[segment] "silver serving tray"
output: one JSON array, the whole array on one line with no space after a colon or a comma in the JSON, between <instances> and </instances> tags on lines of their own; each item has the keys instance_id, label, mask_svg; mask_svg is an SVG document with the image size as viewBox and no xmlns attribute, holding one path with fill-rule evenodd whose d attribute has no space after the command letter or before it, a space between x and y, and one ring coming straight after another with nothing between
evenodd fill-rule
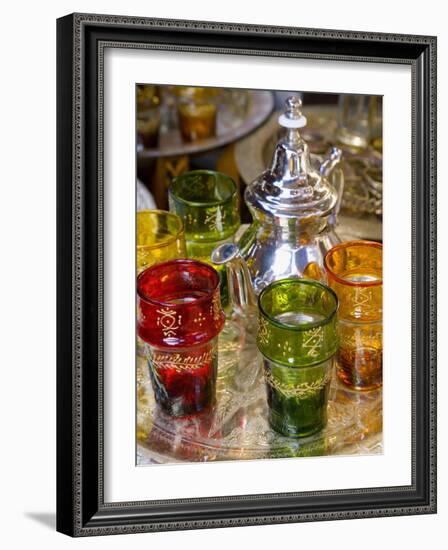
<instances>
[{"instance_id":1,"label":"silver serving tray","mask_svg":"<svg viewBox=\"0 0 448 550\"><path fill-rule=\"evenodd\" d=\"M238 140L242 138L254 130L267 119L274 107L274 99L271 91L250 90L249 95L249 105L247 114L244 119L237 118L231 111L218 108L216 136L190 143L183 143L179 129L161 130L159 137L159 146L155 148L144 148L140 143L137 147L137 154L139 158L152 158L195 154L218 148Z\"/></svg>"},{"instance_id":2,"label":"silver serving tray","mask_svg":"<svg viewBox=\"0 0 448 550\"><path fill-rule=\"evenodd\" d=\"M357 392L346 389L333 376L328 407L328 426L321 432L308 438L294 439L281 436L270 428L267 419L267 401L260 357L256 347L253 327L244 320L228 320L219 340L219 361L216 403L212 411L186 419L172 418L160 411L155 402L145 357L138 356L137 366L137 465L160 463L263 459L344 454L348 455L359 454L365 455L382 453L382 389L369 392Z\"/></svg>"}]
</instances>

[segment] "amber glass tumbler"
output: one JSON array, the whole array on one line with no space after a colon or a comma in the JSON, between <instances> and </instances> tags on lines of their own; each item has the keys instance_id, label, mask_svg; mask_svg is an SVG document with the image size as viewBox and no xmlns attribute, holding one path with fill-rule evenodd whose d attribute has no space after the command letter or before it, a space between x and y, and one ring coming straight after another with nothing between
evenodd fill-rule
<instances>
[{"instance_id":1,"label":"amber glass tumbler","mask_svg":"<svg viewBox=\"0 0 448 550\"><path fill-rule=\"evenodd\" d=\"M369 390L381 387L382 381L382 245L376 242L364 241L350 241L336 246L327 253L324 262L329 285L336 293L339 299L338 328L340 343L337 359L337 374L340 381L355 390Z\"/></svg>"},{"instance_id":2,"label":"amber glass tumbler","mask_svg":"<svg viewBox=\"0 0 448 550\"><path fill-rule=\"evenodd\" d=\"M217 90L213 88L187 87L180 87L177 89L178 103L178 116L179 126L182 138L186 142L193 142L212 137L216 134L217 108L216 102Z\"/></svg>"}]
</instances>

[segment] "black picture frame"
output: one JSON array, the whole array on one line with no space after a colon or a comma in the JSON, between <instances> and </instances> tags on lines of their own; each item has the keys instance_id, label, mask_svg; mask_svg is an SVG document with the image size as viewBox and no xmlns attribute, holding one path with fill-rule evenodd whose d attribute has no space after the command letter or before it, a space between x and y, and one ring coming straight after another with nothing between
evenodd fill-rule
<instances>
[{"instance_id":1,"label":"black picture frame","mask_svg":"<svg viewBox=\"0 0 448 550\"><path fill-rule=\"evenodd\" d=\"M346 31L139 18L107 15L73 14L57 20L57 319L58 332L57 367L57 530L72 536L80 536L294 522L436 513L436 37ZM102 426L103 384L103 257L102 106L103 52L108 45L125 48L147 47L177 51L192 51L354 61L408 64L412 69L412 341L412 481L411 486L296 493L290 493L159 501L132 502L104 503Z\"/></svg>"}]
</instances>

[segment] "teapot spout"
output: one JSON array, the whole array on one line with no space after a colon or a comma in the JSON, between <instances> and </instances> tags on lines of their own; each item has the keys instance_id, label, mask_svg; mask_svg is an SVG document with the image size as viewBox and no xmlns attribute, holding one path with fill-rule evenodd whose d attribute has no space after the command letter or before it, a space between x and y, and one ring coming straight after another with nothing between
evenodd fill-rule
<instances>
[{"instance_id":1,"label":"teapot spout","mask_svg":"<svg viewBox=\"0 0 448 550\"><path fill-rule=\"evenodd\" d=\"M257 306L257 301L252 286L250 274L247 265L240 252L238 246L232 243L225 243L215 248L211 255L212 263L218 266L225 264L228 283L229 297L232 309L237 315L242 316L252 313Z\"/></svg>"}]
</instances>

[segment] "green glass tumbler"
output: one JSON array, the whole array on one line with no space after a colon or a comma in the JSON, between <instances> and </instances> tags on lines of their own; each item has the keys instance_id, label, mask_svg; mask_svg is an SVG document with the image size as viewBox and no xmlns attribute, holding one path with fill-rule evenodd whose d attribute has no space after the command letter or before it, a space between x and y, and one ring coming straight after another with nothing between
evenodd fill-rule
<instances>
[{"instance_id":1,"label":"green glass tumbler","mask_svg":"<svg viewBox=\"0 0 448 550\"><path fill-rule=\"evenodd\" d=\"M257 338L257 346L263 357L270 425L276 431L286 436L295 437L305 437L311 435L326 427L328 396L333 369L333 360L338 348L336 321L338 302L336 295L330 288L316 281L300 279L284 279L272 283L262 291L259 297L259 326Z\"/></svg>"},{"instance_id":2,"label":"green glass tumbler","mask_svg":"<svg viewBox=\"0 0 448 550\"><path fill-rule=\"evenodd\" d=\"M226 242L233 242L234 237L240 225L239 200L239 192L236 183L228 176L220 172L205 170L196 170L187 172L173 179L169 187L169 209L180 217L184 223L187 254L189 258L211 263L211 253L217 246ZM222 267L219 271L221 282L221 299L224 307L228 303L226 273Z\"/></svg>"},{"instance_id":3,"label":"green glass tumbler","mask_svg":"<svg viewBox=\"0 0 448 550\"><path fill-rule=\"evenodd\" d=\"M169 200L170 210L174 212L184 220L187 251L200 249L200 245L221 242L233 237L240 225L239 204L239 197L237 185L230 177L219 172L204 170L197 170L185 173L173 179L169 187Z\"/></svg>"}]
</instances>

